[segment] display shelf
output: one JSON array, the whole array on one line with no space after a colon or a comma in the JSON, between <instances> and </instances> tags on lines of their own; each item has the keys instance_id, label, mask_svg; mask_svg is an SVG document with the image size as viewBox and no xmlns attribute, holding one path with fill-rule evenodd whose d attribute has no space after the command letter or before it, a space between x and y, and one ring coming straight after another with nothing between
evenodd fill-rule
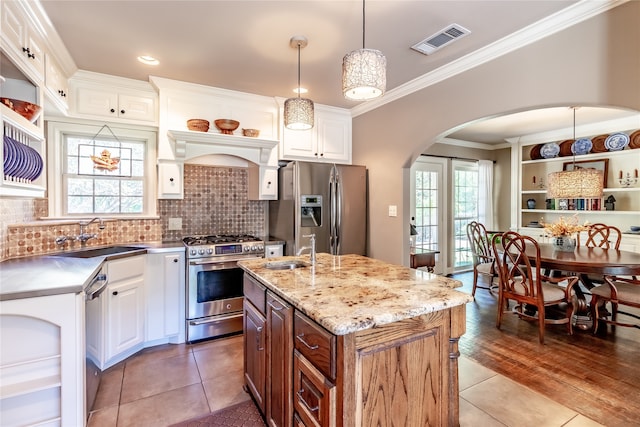
<instances>
[{"instance_id":1,"label":"display shelf","mask_svg":"<svg viewBox=\"0 0 640 427\"><path fill-rule=\"evenodd\" d=\"M34 149L40 157L40 172L37 177L30 179L34 174L37 165L34 163L35 159L20 157L24 161L29 160L31 163L25 163L24 167L31 168L31 172L30 176L22 176L23 168L17 169L13 166L12 171L5 171L5 167L8 163L3 162L0 177L0 196L35 197L44 197L46 186L46 164L45 141L42 129L31 123L20 115L4 105L0 105L0 111L2 115L2 134L10 137L19 143ZM5 154L4 152L6 145L3 137L3 143L0 148L4 160Z\"/></svg>"},{"instance_id":2,"label":"display shelf","mask_svg":"<svg viewBox=\"0 0 640 427\"><path fill-rule=\"evenodd\" d=\"M640 211L629 211L607 210L564 210L530 209L522 209L521 212L526 213L540 213L567 214L573 215L576 214L594 214L617 215L636 215L640 217Z\"/></svg>"}]
</instances>

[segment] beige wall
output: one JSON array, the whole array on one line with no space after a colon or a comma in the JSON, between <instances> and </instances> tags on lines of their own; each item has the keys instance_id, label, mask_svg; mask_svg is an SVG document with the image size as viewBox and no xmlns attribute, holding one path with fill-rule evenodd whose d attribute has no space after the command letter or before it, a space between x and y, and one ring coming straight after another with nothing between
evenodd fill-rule
<instances>
[{"instance_id":1,"label":"beige wall","mask_svg":"<svg viewBox=\"0 0 640 427\"><path fill-rule=\"evenodd\" d=\"M366 165L369 171L369 193L368 254L373 257L395 263L403 263L403 242L408 242L409 198L407 169L419 155L432 145L436 138L455 126L484 117L548 106L585 105L614 106L640 110L640 27L637 22L640 15L640 1L632 1L594 18L449 79L354 118L353 127L353 163ZM508 195L507 172L499 174L498 190ZM388 205L398 205L398 217L388 217ZM456 156L458 149L453 146L449 155Z\"/></svg>"}]
</instances>

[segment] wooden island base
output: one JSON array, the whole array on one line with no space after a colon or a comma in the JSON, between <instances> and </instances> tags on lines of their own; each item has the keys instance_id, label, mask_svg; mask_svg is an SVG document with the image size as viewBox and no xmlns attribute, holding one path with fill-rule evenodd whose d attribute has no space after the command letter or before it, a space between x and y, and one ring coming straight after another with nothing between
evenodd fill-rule
<instances>
[{"instance_id":1,"label":"wooden island base","mask_svg":"<svg viewBox=\"0 0 640 427\"><path fill-rule=\"evenodd\" d=\"M334 257L322 254L314 269L286 271L275 271L264 268L264 261L244 261L238 264L244 269L244 321L245 383L270 427L392 427L459 426L458 341L465 331L465 305L472 297L454 290L460 282L439 276L354 255Z\"/></svg>"},{"instance_id":2,"label":"wooden island base","mask_svg":"<svg viewBox=\"0 0 640 427\"><path fill-rule=\"evenodd\" d=\"M457 306L450 309L432 313L340 337L338 354L343 356L339 366L342 371L342 398L337 401L343 420L336 425L351 426L458 426L459 407L458 372L458 338L465 333L465 306Z\"/></svg>"}]
</instances>

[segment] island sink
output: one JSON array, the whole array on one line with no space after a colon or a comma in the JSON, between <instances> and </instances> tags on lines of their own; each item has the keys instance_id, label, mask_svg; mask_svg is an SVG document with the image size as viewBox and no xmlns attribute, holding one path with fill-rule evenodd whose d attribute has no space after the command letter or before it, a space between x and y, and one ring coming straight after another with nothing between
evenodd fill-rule
<instances>
[{"instance_id":1,"label":"island sink","mask_svg":"<svg viewBox=\"0 0 640 427\"><path fill-rule=\"evenodd\" d=\"M267 262L264 267L271 270L290 270L304 267L308 267L312 264L302 261L298 260L293 260L289 261L281 261Z\"/></svg>"}]
</instances>

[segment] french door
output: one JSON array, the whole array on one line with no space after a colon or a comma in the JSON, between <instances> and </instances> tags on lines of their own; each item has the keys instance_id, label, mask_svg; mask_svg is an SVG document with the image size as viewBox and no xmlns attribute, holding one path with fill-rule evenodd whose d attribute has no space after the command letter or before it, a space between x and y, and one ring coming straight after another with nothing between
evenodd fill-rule
<instances>
[{"instance_id":1,"label":"french door","mask_svg":"<svg viewBox=\"0 0 640 427\"><path fill-rule=\"evenodd\" d=\"M447 168L446 159L419 157L411 168L410 174L411 186L411 215L417 232L416 239L416 250L424 249L441 251L436 257L436 264L433 270L437 273L446 273L448 245L445 236L447 207L445 203L446 198L445 191L447 187L445 172Z\"/></svg>"}]
</instances>

